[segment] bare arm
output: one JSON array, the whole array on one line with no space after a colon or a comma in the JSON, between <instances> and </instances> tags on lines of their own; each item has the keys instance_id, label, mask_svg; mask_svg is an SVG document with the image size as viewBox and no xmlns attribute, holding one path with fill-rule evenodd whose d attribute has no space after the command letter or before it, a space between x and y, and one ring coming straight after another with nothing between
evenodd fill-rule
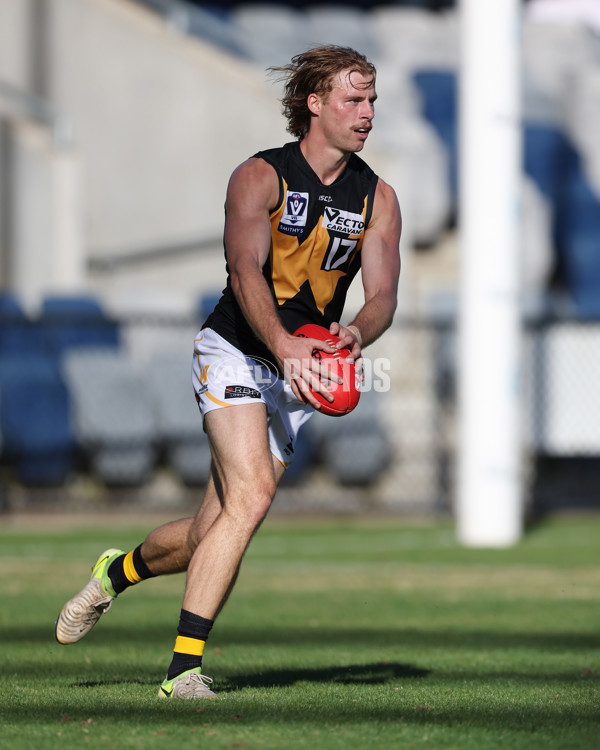
<instances>
[{"instance_id":1,"label":"bare arm","mask_svg":"<svg viewBox=\"0 0 600 750\"><path fill-rule=\"evenodd\" d=\"M233 291L245 317L255 333L272 350L277 349L277 342L286 334L279 320L274 302L262 271L269 254L271 238L270 232L269 209L277 204L279 187L276 175L272 167L262 160L252 158L240 165L231 175L226 199L225 244Z\"/></svg>"},{"instance_id":2,"label":"bare arm","mask_svg":"<svg viewBox=\"0 0 600 750\"><path fill-rule=\"evenodd\" d=\"M354 359L360 357L360 349L375 341L391 324L397 304L398 283L400 271L399 243L402 225L401 213L395 191L386 183L379 178L376 190L372 217L364 237L361 261L365 303L349 326L344 327L337 323L333 323L330 330L340 336L342 345L350 346Z\"/></svg>"},{"instance_id":3,"label":"bare arm","mask_svg":"<svg viewBox=\"0 0 600 750\"><path fill-rule=\"evenodd\" d=\"M295 394L299 399L319 408L319 404L309 390L309 386L330 398L330 394L316 375L320 367L310 355L315 346L330 351L334 350L322 342L311 339L299 339L288 333L281 323L268 285L263 275L263 267L269 255L271 240L269 212L277 203L279 195L279 183L274 169L261 159L252 158L239 166L232 175L228 186L226 202L225 243L233 292L247 321L255 333L275 355L281 368L288 376Z\"/></svg>"}]
</instances>

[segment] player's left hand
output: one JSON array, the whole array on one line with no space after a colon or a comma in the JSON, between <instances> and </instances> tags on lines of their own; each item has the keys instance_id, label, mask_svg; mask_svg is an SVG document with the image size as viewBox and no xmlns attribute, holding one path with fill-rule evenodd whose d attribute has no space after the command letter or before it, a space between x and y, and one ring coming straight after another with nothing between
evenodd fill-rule
<instances>
[{"instance_id":1,"label":"player's left hand","mask_svg":"<svg viewBox=\"0 0 600 750\"><path fill-rule=\"evenodd\" d=\"M355 363L356 371L362 381L362 376L363 360L361 352L361 345L358 337L354 331L341 325L339 322L331 322L329 329L330 333L336 335L340 340L334 347L340 349L346 348L350 349L350 355L346 361Z\"/></svg>"}]
</instances>

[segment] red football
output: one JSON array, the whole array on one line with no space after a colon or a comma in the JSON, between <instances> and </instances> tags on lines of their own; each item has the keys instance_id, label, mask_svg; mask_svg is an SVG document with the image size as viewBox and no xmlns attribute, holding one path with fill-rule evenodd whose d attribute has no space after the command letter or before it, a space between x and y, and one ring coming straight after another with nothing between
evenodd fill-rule
<instances>
[{"instance_id":1,"label":"red football","mask_svg":"<svg viewBox=\"0 0 600 750\"><path fill-rule=\"evenodd\" d=\"M325 378L321 380L328 382L328 391L334 395L334 401L328 401L319 393L312 391L317 400L321 403L320 411L324 414L332 416L342 416L349 413L357 406L360 396L359 385L354 363L349 363L344 360L351 354L348 348L341 349L332 354L314 347L312 354L313 358L325 364L332 372L336 372L344 379L342 384L332 383ZM296 330L294 336L312 338L323 341L332 346L338 342L340 338L329 332L325 327L314 324L305 324Z\"/></svg>"}]
</instances>

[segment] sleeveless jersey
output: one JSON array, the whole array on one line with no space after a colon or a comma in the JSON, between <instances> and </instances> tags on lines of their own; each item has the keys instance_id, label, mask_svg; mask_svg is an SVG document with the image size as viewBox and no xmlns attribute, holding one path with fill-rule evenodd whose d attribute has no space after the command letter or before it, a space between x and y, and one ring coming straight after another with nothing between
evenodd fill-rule
<instances>
[{"instance_id":1,"label":"sleeveless jersey","mask_svg":"<svg viewBox=\"0 0 600 750\"><path fill-rule=\"evenodd\" d=\"M331 322L340 320L349 286L361 266L361 251L365 230L370 220L378 177L362 159L352 154L344 171L331 185L323 185L303 156L298 141L255 154L273 166L278 176L280 187L278 205L270 214L271 242L269 256L263 268L263 273L271 291L283 326L291 333L305 323L314 323L328 328ZM236 301L228 271L227 285L215 309L204 324L214 330L247 355L265 359L274 364L275 358L252 331Z\"/></svg>"}]
</instances>

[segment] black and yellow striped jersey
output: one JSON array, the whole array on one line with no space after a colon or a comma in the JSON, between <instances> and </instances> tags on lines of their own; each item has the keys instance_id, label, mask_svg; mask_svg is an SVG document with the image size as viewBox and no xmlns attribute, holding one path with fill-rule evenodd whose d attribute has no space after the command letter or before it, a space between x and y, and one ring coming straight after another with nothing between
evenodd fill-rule
<instances>
[{"instance_id":1,"label":"black and yellow striped jersey","mask_svg":"<svg viewBox=\"0 0 600 750\"><path fill-rule=\"evenodd\" d=\"M323 185L304 157L297 141L255 154L273 166L278 176L280 187L278 205L270 214L271 242L269 256L262 271L272 292L283 327L292 332L305 323L315 323L326 327L340 319L349 285L360 269L363 238L372 213L377 176L361 158L352 153L344 172L330 185ZM205 323L246 354L273 361L272 355L257 338L246 321L235 299L228 274L227 285L215 309Z\"/></svg>"}]
</instances>

